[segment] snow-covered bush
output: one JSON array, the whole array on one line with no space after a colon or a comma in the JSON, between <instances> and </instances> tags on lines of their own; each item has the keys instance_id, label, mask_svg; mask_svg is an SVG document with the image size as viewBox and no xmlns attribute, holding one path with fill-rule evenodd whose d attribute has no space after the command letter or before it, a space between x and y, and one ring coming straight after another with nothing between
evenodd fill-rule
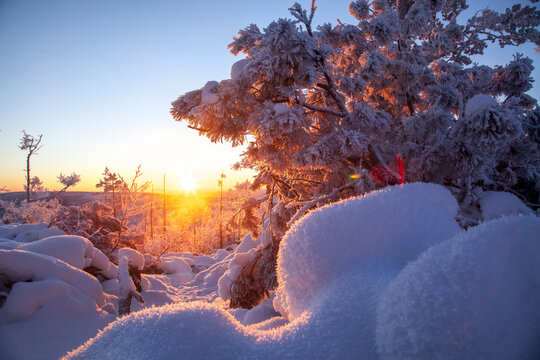
<instances>
[{"instance_id":1,"label":"snow-covered bush","mask_svg":"<svg viewBox=\"0 0 540 360\"><path fill-rule=\"evenodd\" d=\"M121 247L133 247L140 241L141 235L137 233L133 234L121 222L118 218L113 215L113 209L98 201L77 206L62 206L52 222L52 225L61 229L68 234L81 236L90 240L95 247L112 259L115 258L114 251Z\"/></svg>"},{"instance_id":2,"label":"snow-covered bush","mask_svg":"<svg viewBox=\"0 0 540 360\"><path fill-rule=\"evenodd\" d=\"M2 200L0 200L0 216L1 214L0 222L6 224L19 223L37 223L41 222L50 223L57 214L60 207L60 205L57 199L51 199L47 200L40 200L29 202L17 202Z\"/></svg>"}]
</instances>

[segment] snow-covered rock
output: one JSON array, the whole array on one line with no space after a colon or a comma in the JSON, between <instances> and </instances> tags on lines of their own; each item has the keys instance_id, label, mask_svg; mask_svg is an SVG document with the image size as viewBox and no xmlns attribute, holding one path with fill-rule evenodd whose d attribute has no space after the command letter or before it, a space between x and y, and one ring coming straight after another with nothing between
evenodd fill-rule
<instances>
[{"instance_id":1,"label":"snow-covered rock","mask_svg":"<svg viewBox=\"0 0 540 360\"><path fill-rule=\"evenodd\" d=\"M60 236L55 236L27 243L22 243L15 249L23 250L31 252L50 256L61 260L79 269L83 269L91 264L95 249L92 244L88 239L79 236L67 235L62 235Z\"/></svg>"},{"instance_id":2,"label":"snow-covered rock","mask_svg":"<svg viewBox=\"0 0 540 360\"><path fill-rule=\"evenodd\" d=\"M174 258L169 260L163 261L158 264L158 267L162 270L164 274L190 273L192 273L192 268L188 261L181 258Z\"/></svg>"},{"instance_id":3,"label":"snow-covered rock","mask_svg":"<svg viewBox=\"0 0 540 360\"><path fill-rule=\"evenodd\" d=\"M31 242L54 236L66 235L64 231L56 228L45 228L38 230L29 230L18 234L14 239L14 241L23 242Z\"/></svg>"},{"instance_id":4,"label":"snow-covered rock","mask_svg":"<svg viewBox=\"0 0 540 360\"><path fill-rule=\"evenodd\" d=\"M92 266L100 270L99 272L105 277L110 279L116 277L117 269L101 251L93 247L92 243L87 239L79 236L69 235L61 235L59 236L52 236L39 240L28 243L22 243L12 240L4 240L0 241L0 249L9 250L17 249L44 255L48 255L63 261L74 267L81 269Z\"/></svg>"}]
</instances>

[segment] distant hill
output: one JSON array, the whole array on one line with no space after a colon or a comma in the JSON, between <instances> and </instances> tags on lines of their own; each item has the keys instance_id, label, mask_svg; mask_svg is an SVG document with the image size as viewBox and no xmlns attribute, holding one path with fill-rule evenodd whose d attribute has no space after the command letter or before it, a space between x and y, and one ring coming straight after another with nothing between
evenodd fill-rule
<instances>
[{"instance_id":1,"label":"distant hill","mask_svg":"<svg viewBox=\"0 0 540 360\"><path fill-rule=\"evenodd\" d=\"M97 200L102 201L103 199L103 193L94 192L76 191L69 191L58 195L60 202L64 205L80 205ZM26 192L10 192L0 194L0 199L8 201L23 201L26 197Z\"/></svg>"},{"instance_id":2,"label":"distant hill","mask_svg":"<svg viewBox=\"0 0 540 360\"><path fill-rule=\"evenodd\" d=\"M58 196L60 198L61 204L66 206L73 205L80 205L94 201L104 201L104 196L103 192L73 191L69 191L63 193ZM183 193L167 193L167 201L176 201L180 202L196 198L204 200L209 200L218 196L219 196L219 191L203 189L205 190L199 190L194 193L187 194ZM0 199L8 201L24 201L26 197L26 192L18 192L0 193ZM154 197L155 201L160 201L162 194L155 192Z\"/></svg>"}]
</instances>

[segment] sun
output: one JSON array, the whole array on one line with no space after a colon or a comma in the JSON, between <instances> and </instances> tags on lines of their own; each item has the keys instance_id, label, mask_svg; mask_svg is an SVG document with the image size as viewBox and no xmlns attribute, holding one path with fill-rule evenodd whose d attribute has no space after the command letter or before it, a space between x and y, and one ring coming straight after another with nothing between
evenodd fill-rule
<instances>
[{"instance_id":1,"label":"sun","mask_svg":"<svg viewBox=\"0 0 540 360\"><path fill-rule=\"evenodd\" d=\"M179 183L180 186L182 190L183 190L187 193L195 193L195 191L197 187L197 183L195 178L191 175L187 175L187 176L182 177Z\"/></svg>"}]
</instances>

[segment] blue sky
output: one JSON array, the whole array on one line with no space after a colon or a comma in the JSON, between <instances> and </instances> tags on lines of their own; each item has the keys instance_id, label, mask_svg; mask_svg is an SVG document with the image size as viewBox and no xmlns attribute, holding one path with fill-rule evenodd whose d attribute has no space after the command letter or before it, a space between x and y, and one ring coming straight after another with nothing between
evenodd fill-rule
<instances>
[{"instance_id":1,"label":"blue sky","mask_svg":"<svg viewBox=\"0 0 540 360\"><path fill-rule=\"evenodd\" d=\"M219 174L224 170L228 175L226 182L230 186L247 174L234 174L229 168L239 157L242 149L231 149L230 144L213 144L183 124L174 122L169 113L170 104L178 95L201 87L209 80L221 80L229 77L230 66L237 60L226 48L238 30L252 23L264 27L279 17L288 17L288 8L294 1L285 0L263 1L177 1L161 0L151 1L1 0L0 8L0 186L4 185L13 191L21 191L24 180L25 154L16 147L23 129L34 135L43 134L43 149L32 160L33 174L39 176L49 188L59 187L54 179L61 172L82 174L83 183L75 189L92 190L105 166L129 178L140 163L147 179L161 185L162 173L167 172L168 187L175 189L181 177L191 173L203 188L216 187ZM337 17L346 22L354 22L348 14L348 0L318 0L317 22L334 22ZM516 49L504 52L490 51L481 61L490 64L504 64ZM536 61L539 57L530 46L523 50ZM489 5L496 10L504 5L502 0ZM472 5L479 7L488 2L475 1ZM310 1L300 1L306 8ZM539 98L537 88L532 95Z\"/></svg>"}]
</instances>

